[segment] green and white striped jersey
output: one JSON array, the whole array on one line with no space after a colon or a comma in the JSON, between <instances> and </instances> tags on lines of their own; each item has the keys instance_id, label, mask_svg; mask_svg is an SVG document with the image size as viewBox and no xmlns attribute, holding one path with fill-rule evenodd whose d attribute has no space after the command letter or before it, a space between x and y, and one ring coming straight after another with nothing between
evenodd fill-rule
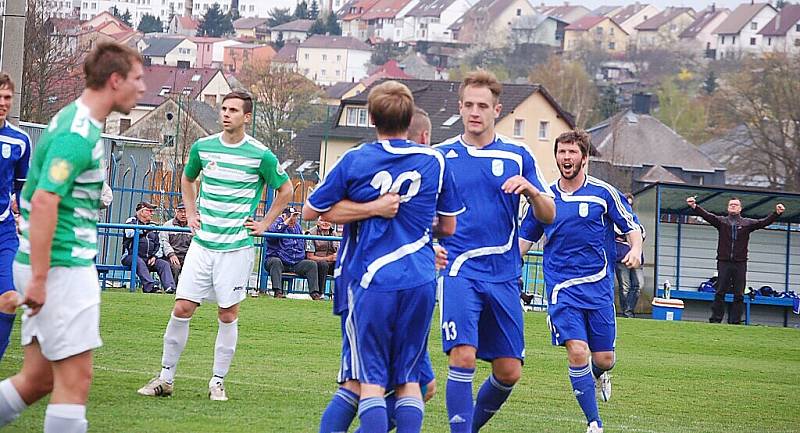
<instances>
[{"instance_id":1,"label":"green and white striped jersey","mask_svg":"<svg viewBox=\"0 0 800 433\"><path fill-rule=\"evenodd\" d=\"M189 179L196 179L202 170L203 176L200 188L198 208L201 220L201 227L195 234L193 241L210 250L229 251L253 246L253 241L244 225L247 218L252 216L258 205L265 184L276 189L288 180L288 176L280 166L276 157L269 149L257 140L247 135L240 143L230 144L223 142L221 133L198 140L192 145L184 172Z\"/></svg>"},{"instance_id":2,"label":"green and white striped jersey","mask_svg":"<svg viewBox=\"0 0 800 433\"><path fill-rule=\"evenodd\" d=\"M101 139L102 124L91 118L88 107L76 100L59 111L52 120L34 148L29 174L21 195L21 236L16 262L29 265L31 248L29 240L30 201L35 191L42 190L54 193L61 197L58 207L57 223L51 247L51 267L75 267L92 265L97 252L97 222L102 186L105 179L103 143Z\"/></svg>"}]
</instances>

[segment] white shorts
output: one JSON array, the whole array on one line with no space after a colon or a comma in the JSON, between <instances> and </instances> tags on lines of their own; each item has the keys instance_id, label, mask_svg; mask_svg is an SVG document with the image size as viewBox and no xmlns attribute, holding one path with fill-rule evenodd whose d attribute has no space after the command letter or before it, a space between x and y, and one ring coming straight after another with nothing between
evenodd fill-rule
<instances>
[{"instance_id":1,"label":"white shorts","mask_svg":"<svg viewBox=\"0 0 800 433\"><path fill-rule=\"evenodd\" d=\"M99 331L100 321L100 289L97 272L93 265L83 267L54 267L49 270L46 285L46 296L44 305L36 316L22 315L21 342L23 346L30 345L35 337L39 345L43 356L50 361L57 361L103 346ZM19 292L23 292L31 277L31 266L14 262L13 267L13 275L16 288Z\"/></svg>"},{"instance_id":2,"label":"white shorts","mask_svg":"<svg viewBox=\"0 0 800 433\"><path fill-rule=\"evenodd\" d=\"M176 299L184 299L200 304L204 301L216 302L221 308L228 308L241 302L246 296L246 290L254 261L254 247L228 251L218 251L210 250L192 242L187 252L176 291Z\"/></svg>"}]
</instances>

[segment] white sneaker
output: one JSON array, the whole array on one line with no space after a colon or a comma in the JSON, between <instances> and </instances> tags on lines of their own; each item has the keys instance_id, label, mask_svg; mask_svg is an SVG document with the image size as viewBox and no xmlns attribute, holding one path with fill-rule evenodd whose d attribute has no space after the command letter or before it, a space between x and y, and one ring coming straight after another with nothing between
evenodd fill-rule
<instances>
[{"instance_id":1,"label":"white sneaker","mask_svg":"<svg viewBox=\"0 0 800 433\"><path fill-rule=\"evenodd\" d=\"M593 420L587 427L586 433L603 433L603 428L598 426L597 422Z\"/></svg>"},{"instance_id":2,"label":"white sneaker","mask_svg":"<svg viewBox=\"0 0 800 433\"><path fill-rule=\"evenodd\" d=\"M610 372L606 371L596 380L596 385L600 392L600 396L603 402L607 402L611 399L612 385Z\"/></svg>"},{"instance_id":3,"label":"white sneaker","mask_svg":"<svg viewBox=\"0 0 800 433\"><path fill-rule=\"evenodd\" d=\"M260 294L258 290L256 289L252 289L248 291L250 296L250 297L254 298L258 298Z\"/></svg>"},{"instance_id":4,"label":"white sneaker","mask_svg":"<svg viewBox=\"0 0 800 433\"><path fill-rule=\"evenodd\" d=\"M210 400L215 401L227 401L228 399L223 384L218 383L209 387L209 396Z\"/></svg>"},{"instance_id":5,"label":"white sneaker","mask_svg":"<svg viewBox=\"0 0 800 433\"><path fill-rule=\"evenodd\" d=\"M136 392L139 394L145 396L171 396L173 392L173 385L161 379L157 376Z\"/></svg>"}]
</instances>

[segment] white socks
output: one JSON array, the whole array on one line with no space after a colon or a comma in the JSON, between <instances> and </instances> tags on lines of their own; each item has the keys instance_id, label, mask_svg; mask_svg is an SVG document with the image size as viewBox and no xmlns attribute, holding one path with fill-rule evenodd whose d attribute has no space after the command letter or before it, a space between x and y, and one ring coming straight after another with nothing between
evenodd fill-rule
<instances>
[{"instance_id":1,"label":"white socks","mask_svg":"<svg viewBox=\"0 0 800 433\"><path fill-rule=\"evenodd\" d=\"M173 382L177 365L188 339L190 318L181 318L177 317L173 314L168 323L163 339L162 369L160 374L160 378L169 383Z\"/></svg>"},{"instance_id":2,"label":"white socks","mask_svg":"<svg viewBox=\"0 0 800 433\"><path fill-rule=\"evenodd\" d=\"M235 352L238 339L238 319L230 323L225 323L218 320L219 326L215 346L215 351L213 369L213 376L209 382L209 386L219 383L222 383L225 376L228 372Z\"/></svg>"},{"instance_id":3,"label":"white socks","mask_svg":"<svg viewBox=\"0 0 800 433\"><path fill-rule=\"evenodd\" d=\"M71 404L51 404L47 406L44 424L44 433L85 433L88 427L88 423L85 417L86 413L85 405Z\"/></svg>"},{"instance_id":4,"label":"white socks","mask_svg":"<svg viewBox=\"0 0 800 433\"><path fill-rule=\"evenodd\" d=\"M10 379L5 379L0 384L0 428L14 421L27 406L12 383Z\"/></svg>"}]
</instances>

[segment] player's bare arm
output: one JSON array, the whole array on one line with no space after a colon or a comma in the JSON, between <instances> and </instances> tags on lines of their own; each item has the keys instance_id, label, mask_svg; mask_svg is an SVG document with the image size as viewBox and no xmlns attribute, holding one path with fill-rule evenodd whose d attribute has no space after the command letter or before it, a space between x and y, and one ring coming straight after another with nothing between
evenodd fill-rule
<instances>
[{"instance_id":1,"label":"player's bare arm","mask_svg":"<svg viewBox=\"0 0 800 433\"><path fill-rule=\"evenodd\" d=\"M637 229L630 232L626 235L627 240L631 246L630 250L622 260L622 262L627 267L631 269L639 267L641 263L642 246L643 240L641 231Z\"/></svg>"},{"instance_id":2,"label":"player's bare arm","mask_svg":"<svg viewBox=\"0 0 800 433\"><path fill-rule=\"evenodd\" d=\"M50 266L50 253L58 216L58 205L61 199L57 194L42 190L36 190L31 199L31 206L29 236L31 247L30 261L32 276L25 290L23 304L31 307L30 316L38 313L46 301L46 293L45 286Z\"/></svg>"},{"instance_id":3,"label":"player's bare arm","mask_svg":"<svg viewBox=\"0 0 800 433\"><path fill-rule=\"evenodd\" d=\"M196 204L197 194L195 180L197 179L190 179L183 173L181 180L181 185L183 201L185 208L188 222L187 224L193 232L200 229L200 218Z\"/></svg>"},{"instance_id":4,"label":"player's bare arm","mask_svg":"<svg viewBox=\"0 0 800 433\"><path fill-rule=\"evenodd\" d=\"M292 199L293 191L291 182L287 180L276 191L276 195L272 203L265 216L262 220L257 222L251 219L245 222L245 227L250 230L250 234L254 236L260 235L266 231Z\"/></svg>"},{"instance_id":5,"label":"player's bare arm","mask_svg":"<svg viewBox=\"0 0 800 433\"><path fill-rule=\"evenodd\" d=\"M555 217L555 204L552 198L543 194L525 178L521 174L508 178L501 188L504 192L510 194L519 194L524 195L529 202L533 205L533 212L536 219L546 224L551 224Z\"/></svg>"},{"instance_id":6,"label":"player's bare arm","mask_svg":"<svg viewBox=\"0 0 800 433\"><path fill-rule=\"evenodd\" d=\"M435 238L442 238L451 236L455 233L457 220L456 221L456 216L439 215L435 223L432 228L433 233Z\"/></svg>"},{"instance_id":7,"label":"player's bare arm","mask_svg":"<svg viewBox=\"0 0 800 433\"><path fill-rule=\"evenodd\" d=\"M400 202L399 194L395 193L387 193L369 202L360 203L349 200L343 200L337 203L329 210L323 213L318 212L310 206L303 206L303 219L308 221L313 220L322 215L327 220L333 223L340 224L345 224L373 217L392 218L398 213Z\"/></svg>"}]
</instances>

